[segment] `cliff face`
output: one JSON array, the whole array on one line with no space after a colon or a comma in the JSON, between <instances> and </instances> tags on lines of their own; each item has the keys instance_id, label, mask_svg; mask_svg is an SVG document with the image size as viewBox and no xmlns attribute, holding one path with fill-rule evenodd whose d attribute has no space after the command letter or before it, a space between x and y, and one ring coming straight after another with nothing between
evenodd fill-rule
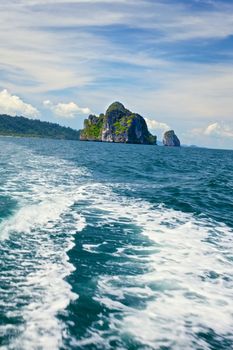
<instances>
[{"instance_id":1,"label":"cliff face","mask_svg":"<svg viewBox=\"0 0 233 350\"><path fill-rule=\"evenodd\" d=\"M165 132L164 136L163 141L164 146L175 147L180 147L180 141L173 130L171 130L166 132Z\"/></svg>"},{"instance_id":2,"label":"cliff face","mask_svg":"<svg viewBox=\"0 0 233 350\"><path fill-rule=\"evenodd\" d=\"M116 102L110 105L105 114L100 114L99 117L92 115L88 116L90 117L84 121L84 129L81 131L80 140L93 141L113 142L122 143L149 144L156 144L156 136L151 135L148 130L147 125L143 117L126 109L121 103Z\"/></svg>"}]
</instances>

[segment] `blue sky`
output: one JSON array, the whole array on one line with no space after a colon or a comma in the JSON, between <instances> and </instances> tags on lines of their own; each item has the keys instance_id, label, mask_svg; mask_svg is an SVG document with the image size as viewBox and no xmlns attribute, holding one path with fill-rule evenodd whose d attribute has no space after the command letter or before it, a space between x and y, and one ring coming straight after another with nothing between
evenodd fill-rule
<instances>
[{"instance_id":1,"label":"blue sky","mask_svg":"<svg viewBox=\"0 0 233 350\"><path fill-rule=\"evenodd\" d=\"M81 129L85 117L90 113L102 113L110 103L116 100L121 101L128 108L145 116L151 131L160 137L165 130L172 127L184 143L220 148L233 148L233 0L117 0L13 0L0 3L0 40L1 44L0 65L0 113L19 114L51 121Z\"/></svg>"}]
</instances>

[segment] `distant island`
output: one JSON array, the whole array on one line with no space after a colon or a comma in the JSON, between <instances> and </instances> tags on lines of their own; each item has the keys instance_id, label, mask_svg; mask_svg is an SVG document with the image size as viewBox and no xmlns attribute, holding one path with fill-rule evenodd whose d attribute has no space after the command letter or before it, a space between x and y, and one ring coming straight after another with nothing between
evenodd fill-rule
<instances>
[{"instance_id":1,"label":"distant island","mask_svg":"<svg viewBox=\"0 0 233 350\"><path fill-rule=\"evenodd\" d=\"M98 116L94 115L90 115L89 118L84 121L84 128L80 134L80 140L85 141L94 141L111 142L122 143L145 144L151 144L155 145L157 141L157 137L151 134L148 129L145 119L141 115L134 113L129 110L125 108L123 104L119 102L115 102L109 106L105 114L101 114Z\"/></svg>"},{"instance_id":2,"label":"distant island","mask_svg":"<svg viewBox=\"0 0 233 350\"><path fill-rule=\"evenodd\" d=\"M8 115L0 115L0 136L12 136L29 137L50 138L57 139L76 140L80 140L80 131L67 127L60 126L59 124L42 121L34 119L31 119L20 116L13 117Z\"/></svg>"},{"instance_id":3,"label":"distant island","mask_svg":"<svg viewBox=\"0 0 233 350\"><path fill-rule=\"evenodd\" d=\"M164 133L163 141L163 145L165 146L172 147L180 147L180 141L174 131L175 130L169 130Z\"/></svg>"},{"instance_id":4,"label":"distant island","mask_svg":"<svg viewBox=\"0 0 233 350\"><path fill-rule=\"evenodd\" d=\"M145 119L140 115L125 108L123 104L119 102L115 102L110 105L105 113L98 116L94 115L90 115L87 119L84 120L84 128L81 130L76 130L69 127L60 126L59 124L27 118L22 116L15 116L15 117L4 114L0 114L0 136L36 137L57 139L106 142L125 143L138 144L157 145L157 141L157 137L149 132ZM170 147L180 147L180 141L173 130L164 132L163 143L158 142L158 144Z\"/></svg>"}]
</instances>

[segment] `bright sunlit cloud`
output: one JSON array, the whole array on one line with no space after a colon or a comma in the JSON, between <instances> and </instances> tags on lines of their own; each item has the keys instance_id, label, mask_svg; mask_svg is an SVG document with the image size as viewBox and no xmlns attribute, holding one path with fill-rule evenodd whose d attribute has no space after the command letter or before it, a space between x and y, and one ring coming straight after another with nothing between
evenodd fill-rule
<instances>
[{"instance_id":1,"label":"bright sunlit cloud","mask_svg":"<svg viewBox=\"0 0 233 350\"><path fill-rule=\"evenodd\" d=\"M68 119L72 119L81 114L81 115L85 114L84 115L90 114L90 109L85 107L86 108L83 108L79 107L76 103L72 102L66 103L62 103L54 104L49 100L45 100L43 103L44 107L49 109L53 112L56 117L61 118Z\"/></svg>"},{"instance_id":2,"label":"bright sunlit cloud","mask_svg":"<svg viewBox=\"0 0 233 350\"><path fill-rule=\"evenodd\" d=\"M165 123L158 122L158 121L146 118L145 118L148 128L151 132L162 131L166 131L170 129L169 125L168 125Z\"/></svg>"},{"instance_id":3,"label":"bright sunlit cloud","mask_svg":"<svg viewBox=\"0 0 233 350\"><path fill-rule=\"evenodd\" d=\"M21 115L29 117L36 117L39 115L39 111L34 107L30 104L26 103L19 97L15 95L13 95L6 89L5 89L0 92L0 114L7 114L12 116Z\"/></svg>"},{"instance_id":4,"label":"bright sunlit cloud","mask_svg":"<svg viewBox=\"0 0 233 350\"><path fill-rule=\"evenodd\" d=\"M224 123L220 123L217 122L213 123L204 128L198 128L193 130L193 133L199 135L197 134L204 135L210 137L230 138L233 139L233 127Z\"/></svg>"}]
</instances>

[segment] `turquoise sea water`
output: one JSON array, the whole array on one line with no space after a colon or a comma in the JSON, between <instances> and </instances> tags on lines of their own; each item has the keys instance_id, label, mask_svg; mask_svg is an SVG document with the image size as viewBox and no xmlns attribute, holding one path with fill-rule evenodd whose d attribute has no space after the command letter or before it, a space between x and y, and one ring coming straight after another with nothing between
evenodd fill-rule
<instances>
[{"instance_id":1,"label":"turquoise sea water","mask_svg":"<svg viewBox=\"0 0 233 350\"><path fill-rule=\"evenodd\" d=\"M35 350L76 349L147 349L171 350L233 349L233 167L233 151L183 148L179 149L149 146L12 138L0 138L0 349Z\"/></svg>"}]
</instances>

